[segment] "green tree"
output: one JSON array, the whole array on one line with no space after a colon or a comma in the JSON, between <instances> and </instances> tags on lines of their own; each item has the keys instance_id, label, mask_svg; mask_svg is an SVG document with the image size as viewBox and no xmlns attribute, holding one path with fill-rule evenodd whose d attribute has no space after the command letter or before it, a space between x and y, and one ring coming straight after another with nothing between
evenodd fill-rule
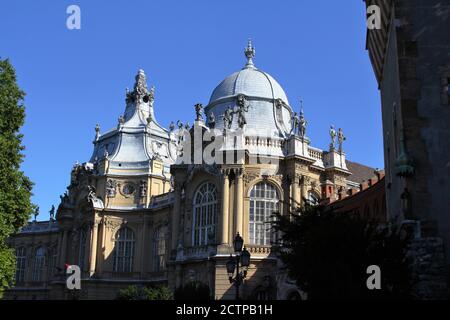
<instances>
[{"instance_id":1,"label":"green tree","mask_svg":"<svg viewBox=\"0 0 450 320\"><path fill-rule=\"evenodd\" d=\"M142 286L132 285L120 290L117 297L118 300L172 300L172 292L165 286L154 286L146 287Z\"/></svg>"},{"instance_id":2,"label":"green tree","mask_svg":"<svg viewBox=\"0 0 450 320\"><path fill-rule=\"evenodd\" d=\"M209 286L208 285L198 281L193 281L179 287L175 290L174 297L175 300L195 300L206 301L212 299Z\"/></svg>"},{"instance_id":3,"label":"green tree","mask_svg":"<svg viewBox=\"0 0 450 320\"><path fill-rule=\"evenodd\" d=\"M24 174L20 169L21 164L24 156L22 152L24 148L22 144L23 135L18 132L24 123L25 115L25 109L23 102L25 94L17 85L15 71L9 60L0 60L0 298L4 290L13 284L15 267L15 256L13 250L9 248L6 242L8 237L18 231L20 227L24 226L28 220L33 209L30 199L32 187L32 183Z\"/></svg>"},{"instance_id":4,"label":"green tree","mask_svg":"<svg viewBox=\"0 0 450 320\"><path fill-rule=\"evenodd\" d=\"M408 239L400 235L397 229L391 225L385 226L350 213L334 212L324 206L315 206L307 205L296 212L284 216L277 213L277 217L274 228L282 233L281 242L277 251L285 265L289 275L308 295L308 299L316 300L327 299L401 299L409 298L410 286L410 274L407 253ZM369 276L366 272L367 266L376 265L381 268L381 290L368 290L366 283Z\"/></svg>"}]
</instances>

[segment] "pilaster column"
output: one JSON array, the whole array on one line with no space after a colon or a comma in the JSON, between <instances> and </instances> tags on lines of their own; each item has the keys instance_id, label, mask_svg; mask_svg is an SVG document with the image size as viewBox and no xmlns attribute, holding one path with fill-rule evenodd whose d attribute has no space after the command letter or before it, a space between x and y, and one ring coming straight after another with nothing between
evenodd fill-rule
<instances>
[{"instance_id":1,"label":"pilaster column","mask_svg":"<svg viewBox=\"0 0 450 320\"><path fill-rule=\"evenodd\" d=\"M145 263L146 251L150 251L147 247L146 235L147 233L147 220L145 214L144 215L143 220L143 224L141 232L142 232L141 237L141 246L140 265L140 269L141 277L142 279L145 275Z\"/></svg>"},{"instance_id":2,"label":"pilaster column","mask_svg":"<svg viewBox=\"0 0 450 320\"><path fill-rule=\"evenodd\" d=\"M236 215L235 219L236 223L235 230L235 234L239 233L241 236L243 233L243 180L243 169L237 169L236 172L236 191L235 195L236 203ZM236 235L232 235L233 237Z\"/></svg>"},{"instance_id":3,"label":"pilaster column","mask_svg":"<svg viewBox=\"0 0 450 320\"><path fill-rule=\"evenodd\" d=\"M308 176L303 175L301 178L301 198L302 206L306 205L304 199L308 199L307 190L307 186L309 185L310 179Z\"/></svg>"},{"instance_id":4,"label":"pilaster column","mask_svg":"<svg viewBox=\"0 0 450 320\"><path fill-rule=\"evenodd\" d=\"M228 232L229 224L229 183L228 170L223 170L222 172L223 176L222 195L222 216L220 222L220 229L219 227L221 237L220 240L221 244L224 244L229 243L229 236Z\"/></svg>"},{"instance_id":5,"label":"pilaster column","mask_svg":"<svg viewBox=\"0 0 450 320\"><path fill-rule=\"evenodd\" d=\"M58 237L58 245L57 247L58 251L57 262L56 262L58 267L60 267L62 264L62 244L63 232L59 232Z\"/></svg>"},{"instance_id":6,"label":"pilaster column","mask_svg":"<svg viewBox=\"0 0 450 320\"><path fill-rule=\"evenodd\" d=\"M180 214L181 216L180 209L181 208L180 204L181 198L180 200L181 194L181 186L178 184L176 184L174 190L174 204L172 218L172 231L171 244L171 248L172 250L176 250L178 245L178 238L180 219Z\"/></svg>"},{"instance_id":7,"label":"pilaster column","mask_svg":"<svg viewBox=\"0 0 450 320\"><path fill-rule=\"evenodd\" d=\"M68 230L63 230L62 248L61 255L61 265L65 264L67 261L66 262L67 256L67 246L68 234Z\"/></svg>"},{"instance_id":8,"label":"pilaster column","mask_svg":"<svg viewBox=\"0 0 450 320\"><path fill-rule=\"evenodd\" d=\"M299 199L299 181L300 177L296 175L295 175L292 180L291 183L292 193L293 191L292 200L292 209L294 213L297 209L297 208L301 206L301 199Z\"/></svg>"},{"instance_id":9,"label":"pilaster column","mask_svg":"<svg viewBox=\"0 0 450 320\"><path fill-rule=\"evenodd\" d=\"M97 255L98 239L98 223L95 219L92 226L91 245L90 249L89 270L89 274L90 278L95 272L96 268Z\"/></svg>"}]
</instances>

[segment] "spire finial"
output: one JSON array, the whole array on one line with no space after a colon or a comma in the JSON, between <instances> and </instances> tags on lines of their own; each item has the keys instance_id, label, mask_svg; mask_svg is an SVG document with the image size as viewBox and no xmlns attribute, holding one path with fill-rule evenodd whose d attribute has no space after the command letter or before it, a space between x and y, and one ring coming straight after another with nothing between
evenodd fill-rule
<instances>
[{"instance_id":1,"label":"spire finial","mask_svg":"<svg viewBox=\"0 0 450 320\"><path fill-rule=\"evenodd\" d=\"M253 57L254 59L256 51L252 44L252 41L249 37L247 46L244 51L247 61L246 68L250 68L248 67L254 68Z\"/></svg>"}]
</instances>

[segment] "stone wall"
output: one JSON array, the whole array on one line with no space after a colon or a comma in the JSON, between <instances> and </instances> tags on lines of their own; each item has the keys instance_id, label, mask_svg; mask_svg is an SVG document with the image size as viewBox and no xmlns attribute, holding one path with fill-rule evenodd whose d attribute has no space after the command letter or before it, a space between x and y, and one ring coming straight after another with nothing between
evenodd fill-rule
<instances>
[{"instance_id":1,"label":"stone wall","mask_svg":"<svg viewBox=\"0 0 450 320\"><path fill-rule=\"evenodd\" d=\"M411 260L412 282L413 299L424 300L449 299L446 281L445 260L443 242L441 238L435 237L427 237L413 240L410 245L408 255Z\"/></svg>"}]
</instances>

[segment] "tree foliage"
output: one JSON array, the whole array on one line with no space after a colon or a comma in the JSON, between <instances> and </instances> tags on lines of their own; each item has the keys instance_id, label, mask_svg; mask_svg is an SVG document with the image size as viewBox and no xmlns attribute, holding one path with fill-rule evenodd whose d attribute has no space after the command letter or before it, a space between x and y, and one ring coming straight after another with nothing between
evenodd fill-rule
<instances>
[{"instance_id":1,"label":"tree foliage","mask_svg":"<svg viewBox=\"0 0 450 320\"><path fill-rule=\"evenodd\" d=\"M165 286L160 286L150 287L132 285L119 291L117 299L120 300L172 300L172 292Z\"/></svg>"},{"instance_id":2,"label":"tree foliage","mask_svg":"<svg viewBox=\"0 0 450 320\"><path fill-rule=\"evenodd\" d=\"M278 213L274 228L282 233L281 242L278 252L288 271L289 276L296 281L297 285L308 294L308 299L399 299L408 298L410 290L409 284L410 274L406 253L408 241L392 226L383 226L376 222L348 213L334 212L323 206L312 206L308 204L296 212L284 216ZM368 290L366 283L368 278L367 267L375 264L381 268L381 290Z\"/></svg>"},{"instance_id":3,"label":"tree foliage","mask_svg":"<svg viewBox=\"0 0 450 320\"><path fill-rule=\"evenodd\" d=\"M179 287L175 291L174 296L175 300L199 300L204 301L211 300L211 296L210 289L208 285L198 281L193 281Z\"/></svg>"},{"instance_id":4,"label":"tree foliage","mask_svg":"<svg viewBox=\"0 0 450 320\"><path fill-rule=\"evenodd\" d=\"M17 85L15 71L9 61L0 59L0 296L5 288L9 287L13 283L15 264L15 259L13 251L9 248L6 242L7 238L18 231L20 227L26 224L33 209L33 206L30 201L32 187L32 183L19 168L23 160L23 154L22 135L18 132L24 123L25 115L25 109L23 102L25 94Z\"/></svg>"}]
</instances>

